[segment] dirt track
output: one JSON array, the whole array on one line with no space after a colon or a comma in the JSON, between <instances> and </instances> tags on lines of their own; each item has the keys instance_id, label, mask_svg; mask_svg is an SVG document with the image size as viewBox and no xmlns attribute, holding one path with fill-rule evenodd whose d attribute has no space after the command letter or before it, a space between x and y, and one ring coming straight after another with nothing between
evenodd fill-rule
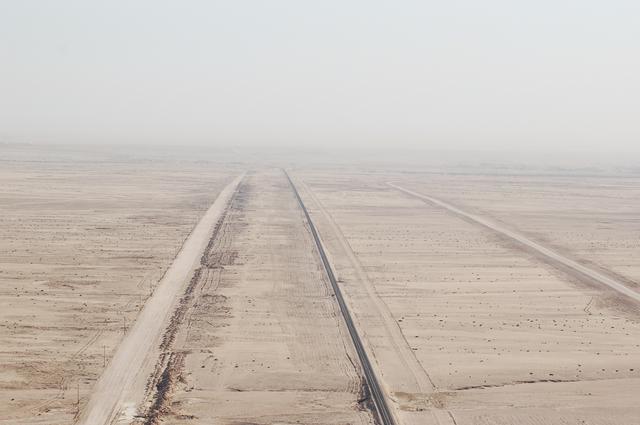
<instances>
[{"instance_id":1,"label":"dirt track","mask_svg":"<svg viewBox=\"0 0 640 425\"><path fill-rule=\"evenodd\" d=\"M123 327L130 329L142 307L191 232L221 191L242 169L223 165L169 161L164 163L131 161L125 157L114 162L100 163L82 153L72 160L61 161L47 149L40 160L4 161L1 168L0 209L0 356L0 425L73 424L77 419L77 412L82 410L99 378L124 337ZM8 152L0 146L0 157L6 160Z\"/></svg>"},{"instance_id":2,"label":"dirt track","mask_svg":"<svg viewBox=\"0 0 640 425\"><path fill-rule=\"evenodd\" d=\"M244 180L203 264L199 280L193 288L194 297L185 303L184 319L171 348L172 355L183 356L168 375L171 386L160 410L161 422L169 424L271 424L276 423L351 424L372 424L372 418L362 391L362 377L355 353L304 217L286 178L279 169L250 173Z\"/></svg>"},{"instance_id":3,"label":"dirt track","mask_svg":"<svg viewBox=\"0 0 640 425\"><path fill-rule=\"evenodd\" d=\"M136 410L144 395L148 378L155 366L159 354L158 347L169 317L173 311L176 302L204 251L214 227L223 213L241 179L240 176L225 188L194 229L158 285L152 297L149 299L134 325L120 345L115 355L96 385L89 401L81 415L80 424L93 425L108 424L117 418L131 419L137 414Z\"/></svg>"},{"instance_id":4,"label":"dirt track","mask_svg":"<svg viewBox=\"0 0 640 425\"><path fill-rule=\"evenodd\" d=\"M602 225L602 233L615 242L596 244L592 233L575 230L570 221L558 221L554 203L543 207L531 229L531 205L511 200L512 192L491 186L496 200L503 196L501 213L484 207L495 200L469 202L460 194L432 191L435 185L405 176L350 171L343 173L298 169L291 175L313 221L378 379L401 425L527 425L581 423L592 425L637 424L640 413L635 399L640 386L637 305L593 277L547 254L544 247L606 275L612 262L593 262L604 247L631 284L612 272L611 277L632 290L635 255L637 245L618 238L625 231L632 239L635 220L606 211L592 212L595 201L589 198L580 214L566 214L581 219L583 229ZM113 333L103 359L112 358L108 347L120 347L114 360L121 368L99 382L87 408L97 406L91 420L82 415L83 423L195 425L253 423L372 423L359 365L307 224L281 171L263 168L245 177L212 231L204 232L200 247L189 255L171 286L166 276L148 306L163 298L164 308L156 306L150 333L130 342L135 329L122 333L122 322L99 320L85 312L101 302L105 312L119 319L125 317L115 302L128 305L126 322L149 313L140 310L149 280L157 283L187 234L230 177L201 190L209 195L163 262L151 263L159 276L143 280L141 293L128 292L120 264L151 261L157 244L167 249L170 242L139 243L144 251L130 253L131 240L147 232L145 223L119 229L118 239L98 216L94 233L114 238L113 256L127 261L103 270L111 279L87 283L87 276L77 276L92 264L86 257L59 271L69 305L46 293L49 283L33 282L34 288L24 291L28 282L22 275L5 273L23 287L5 286L6 325L5 342L28 342L22 352L43 360L69 350L73 353L63 368L51 362L27 363L16 348L7 348L3 359L19 358L0 367L0 386L11 398L0 414L0 424L73 423L76 406L81 409L102 368L105 334ZM62 381L50 400L40 402L46 386L32 378L59 369L68 373L72 364L91 371ZM85 338L68 338L73 328L61 332L60 314L67 312ZM435 194L432 200L388 188L390 179L417 193ZM147 231L162 232L177 218L175 209L167 208L166 222ZM62 233L32 222L33 229L54 239ZM181 192L170 193L178 206L184 203L178 195L195 189L187 184ZM84 228L76 230L80 245L91 245L82 239L92 234ZM26 405L31 396L34 415L14 407ZM572 249L582 245L595 247L588 255ZM80 300L81 310L70 309L72 294ZM53 327L34 327L30 323L52 320ZM19 220L4 230L25 229ZM537 195L547 202L546 183ZM574 188L558 185L561 196ZM7 260L5 270L20 269ZM465 177L464 184L477 185L473 178ZM51 280L51 268L39 273ZM18 245L10 240L5 245L15 250ZM629 196L629 210L638 198ZM173 295L157 297L167 289ZM62 342L53 350L50 341ZM126 367L139 372L126 375ZM626 251L612 249L622 244Z\"/></svg>"},{"instance_id":5,"label":"dirt track","mask_svg":"<svg viewBox=\"0 0 640 425\"><path fill-rule=\"evenodd\" d=\"M428 415L415 418L413 414L401 409L395 394L415 394L426 397L437 390L424 366L417 359L409 342L401 330L384 300L380 296L356 254L334 219L312 191L300 178L295 181L303 190L301 194L307 199L309 209L315 220L321 227L321 238L327 247L332 264L336 267L338 277L343 283L347 301L360 330L364 336L363 341L368 351L372 353L377 374L383 378L381 383L392 399L392 405L401 423L416 423L453 424L447 413L433 410Z\"/></svg>"},{"instance_id":6,"label":"dirt track","mask_svg":"<svg viewBox=\"0 0 640 425\"><path fill-rule=\"evenodd\" d=\"M464 211L452 205L441 200L406 189L393 183L389 183L390 186L407 194L421 199L443 208L459 216L470 220L495 232L505 236L542 255L552 262L558 264L567 268L580 278L585 277L608 287L636 301L640 302L640 293L628 287L623 283L568 258L518 233L504 227L485 218Z\"/></svg>"},{"instance_id":7,"label":"dirt track","mask_svg":"<svg viewBox=\"0 0 640 425\"><path fill-rule=\"evenodd\" d=\"M585 285L539 256L519 247L494 231L388 187L389 176L350 172L343 175L298 169L295 173L298 180L304 180L318 202L307 203L356 317L364 323L368 339L378 343L385 339L379 326L367 326L373 309L359 307L370 305L367 293L342 246L348 245L376 294L388 308L420 364L427 370L436 388L434 392L398 391L393 364L376 352L376 358L404 424L434 424L433 415L444 424L443 415L459 425L528 425L580 423L595 425L636 424L639 412L632 394L640 381L636 364L638 356L637 338L639 326L636 312L626 308L620 295L601 285ZM550 213L546 218L550 231L558 231L556 217ZM419 184L402 175L401 179L413 188ZM318 208L323 209L330 219L318 213Z\"/></svg>"}]
</instances>

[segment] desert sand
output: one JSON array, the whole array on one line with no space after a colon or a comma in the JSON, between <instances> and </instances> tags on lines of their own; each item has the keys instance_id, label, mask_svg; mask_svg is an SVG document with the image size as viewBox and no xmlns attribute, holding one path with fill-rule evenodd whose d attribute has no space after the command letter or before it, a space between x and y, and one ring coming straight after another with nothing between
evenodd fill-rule
<instances>
[{"instance_id":1,"label":"desert sand","mask_svg":"<svg viewBox=\"0 0 640 425\"><path fill-rule=\"evenodd\" d=\"M371 423L372 419L368 411L358 403L362 389L361 373L344 325L300 209L283 172L276 169L249 174L242 182L235 198L203 261L202 270L184 302L175 341L169 346L175 362L169 363L170 388L166 389L164 406L150 406L151 416L160 408L163 423L172 424L248 423L257 424L290 423L336 424L353 423Z\"/></svg>"},{"instance_id":2,"label":"desert sand","mask_svg":"<svg viewBox=\"0 0 640 425\"><path fill-rule=\"evenodd\" d=\"M640 223L637 212L640 205L640 178L636 175L600 175L578 173L580 175L481 175L471 176L431 175L412 180L412 188L450 201L470 211L480 212L520 231L524 232L549 246L568 253L590 267L599 268L615 275L637 289L637 283L640 279L640 263L631 259L640 257Z\"/></svg>"},{"instance_id":3,"label":"desert sand","mask_svg":"<svg viewBox=\"0 0 640 425\"><path fill-rule=\"evenodd\" d=\"M330 174L300 171L295 173L309 188L307 196L314 221L333 252L350 250L352 254L334 256L335 267L361 327L369 338L381 375L404 423L513 424L556 424L572 423L603 424L634 424L640 416L635 394L640 388L639 307L619 296L550 265L490 231L386 186L385 181L395 176L359 173ZM377 323L385 321L387 308L424 373L414 372L414 382L426 374L434 385L431 391L426 384L407 386L408 379L397 379L399 369L409 370L396 357L387 355L389 338L378 338L385 328ZM547 213L545 231L560 239L567 222ZM372 320L371 293L383 303L379 320ZM425 182L404 177L403 184L419 190ZM633 267L633 259L627 256L617 261ZM511 192L504 191L502 204L505 209ZM564 252L572 255L573 239ZM512 204L517 211L525 208L519 203ZM589 218L583 217L581 223L586 226ZM598 221L598 209L591 220ZM564 185L568 193L575 188ZM371 285L374 292L362 289Z\"/></svg>"},{"instance_id":4,"label":"desert sand","mask_svg":"<svg viewBox=\"0 0 640 425\"><path fill-rule=\"evenodd\" d=\"M211 167L195 163L156 163L119 160L107 163L94 161L86 156L63 161L42 156L35 159L31 156L3 162L0 174L0 256L0 348L0 424L71 424L84 405L94 385L125 333L130 329L142 307L195 224L235 173L221 166Z\"/></svg>"},{"instance_id":5,"label":"desert sand","mask_svg":"<svg viewBox=\"0 0 640 425\"><path fill-rule=\"evenodd\" d=\"M3 162L1 192L1 315L0 424L74 424L87 419L93 410L106 412L98 422L125 424L372 424L375 416L359 362L306 219L281 168L250 161L156 159L152 161L32 158L27 155ZM429 195L518 233L637 291L640 226L634 212L640 209L637 180L635 176L499 175L480 173L453 174L318 163L288 170L310 214L375 373L397 424L452 425L636 425L640 419L640 306L628 296L564 268L487 227L409 193ZM409 192L389 186L392 181Z\"/></svg>"}]
</instances>

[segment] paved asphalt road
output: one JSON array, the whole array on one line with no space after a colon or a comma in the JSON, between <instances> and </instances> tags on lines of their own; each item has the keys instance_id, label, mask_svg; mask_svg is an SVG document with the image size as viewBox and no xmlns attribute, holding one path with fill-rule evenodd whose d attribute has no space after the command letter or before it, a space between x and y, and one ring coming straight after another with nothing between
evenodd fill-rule
<instances>
[{"instance_id":1,"label":"paved asphalt road","mask_svg":"<svg viewBox=\"0 0 640 425\"><path fill-rule=\"evenodd\" d=\"M324 251L323 247L315 227L303 202L293 182L287 172L283 170L289 182L309 225L311 231L328 277L333 288L335 295L360 361L371 396L375 405L375 412L378 416L379 421L384 425L395 425L395 420L388 406L384 393L379 384L355 326L338 285L332 269Z\"/></svg>"}]
</instances>

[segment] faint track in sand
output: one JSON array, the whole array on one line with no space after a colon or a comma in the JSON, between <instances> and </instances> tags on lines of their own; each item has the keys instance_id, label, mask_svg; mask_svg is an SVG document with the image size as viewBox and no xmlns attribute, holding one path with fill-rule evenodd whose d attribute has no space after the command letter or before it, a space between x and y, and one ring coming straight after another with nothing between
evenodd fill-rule
<instances>
[{"instance_id":1,"label":"faint track in sand","mask_svg":"<svg viewBox=\"0 0 640 425\"><path fill-rule=\"evenodd\" d=\"M79 425L107 425L120 418L124 423L131 422L136 414L138 405L144 400L146 383L155 367L160 354L160 345L164 332L175 309L194 271L200 264L201 256L209 242L216 225L226 210L244 174L232 181L220 194L195 227L156 287L153 296L149 298L133 326L119 345L115 354L95 386L88 402L80 416Z\"/></svg>"},{"instance_id":2,"label":"faint track in sand","mask_svg":"<svg viewBox=\"0 0 640 425\"><path fill-rule=\"evenodd\" d=\"M411 392L427 394L435 391L436 387L427 372L417 359L414 352L387 305L378 294L373 284L370 280L360 261L355 254L344 234L331 215L317 198L313 192L303 181L299 183L314 202L326 220L355 272L358 280L366 290L367 294L374 306L377 314L383 324L387 338L390 343L403 370L410 372L414 387Z\"/></svg>"},{"instance_id":3,"label":"faint track in sand","mask_svg":"<svg viewBox=\"0 0 640 425\"><path fill-rule=\"evenodd\" d=\"M366 297L358 298L358 305L364 308L363 304L369 303L367 313L372 315L362 319L366 323L365 327L372 326L371 321L380 321L379 325L392 352L381 353L381 347L377 347L379 351L376 355L376 343L368 338L365 328L363 336L380 368L393 371L393 383L386 382L397 391L401 391L423 400L427 403L426 398L439 391L426 369L417 358L410 344L386 303L380 296L359 259L341 229L331 214L304 181L298 178L297 182L313 202L329 226L329 237L334 236L342 251L331 252L332 256L345 255L356 275L357 280L366 291ZM445 409L436 409L428 408L425 404L424 409L429 411L436 424L456 424L451 413ZM398 422L403 422L402 400L395 394L391 392L390 399L394 401L399 411ZM372 332L379 338L378 332Z\"/></svg>"},{"instance_id":4,"label":"faint track in sand","mask_svg":"<svg viewBox=\"0 0 640 425\"><path fill-rule=\"evenodd\" d=\"M462 218L472 222L514 241L524 248L529 249L546 258L550 263L560 267L565 271L570 271L574 276L604 285L623 295L628 297L636 302L640 302L640 293L630 288L613 278L583 265L562 255L561 254L534 241L521 234L506 228L492 221L478 215L467 212L453 205L433 197L416 192L402 187L393 183L386 183L391 187L413 197L417 198L444 209Z\"/></svg>"}]
</instances>

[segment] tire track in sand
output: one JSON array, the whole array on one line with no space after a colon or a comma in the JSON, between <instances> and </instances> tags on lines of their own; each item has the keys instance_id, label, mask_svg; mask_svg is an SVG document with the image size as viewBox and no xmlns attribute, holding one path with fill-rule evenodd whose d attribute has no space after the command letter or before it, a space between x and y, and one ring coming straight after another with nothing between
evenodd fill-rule
<instances>
[{"instance_id":1,"label":"tire track in sand","mask_svg":"<svg viewBox=\"0 0 640 425\"><path fill-rule=\"evenodd\" d=\"M368 296L374 305L383 325L388 340L392 345L394 351L397 355L397 359L402 363L403 369L409 371L417 393L430 393L435 391L436 387L427 372L417 359L407 340L384 300L381 299L358 258L356 256L350 244L333 218L316 196L305 183L298 179L300 185L313 201L325 219L352 267L358 280L366 290Z\"/></svg>"},{"instance_id":2,"label":"tire track in sand","mask_svg":"<svg viewBox=\"0 0 640 425\"><path fill-rule=\"evenodd\" d=\"M579 279L586 279L608 287L636 302L640 302L640 293L612 277L606 275L588 267L536 242L520 233L511 230L489 219L465 211L451 204L433 197L416 192L390 182L387 182L389 186L405 194L441 208L459 217L507 238L519 244L521 248L529 250L543 257L548 263L568 272Z\"/></svg>"}]
</instances>

